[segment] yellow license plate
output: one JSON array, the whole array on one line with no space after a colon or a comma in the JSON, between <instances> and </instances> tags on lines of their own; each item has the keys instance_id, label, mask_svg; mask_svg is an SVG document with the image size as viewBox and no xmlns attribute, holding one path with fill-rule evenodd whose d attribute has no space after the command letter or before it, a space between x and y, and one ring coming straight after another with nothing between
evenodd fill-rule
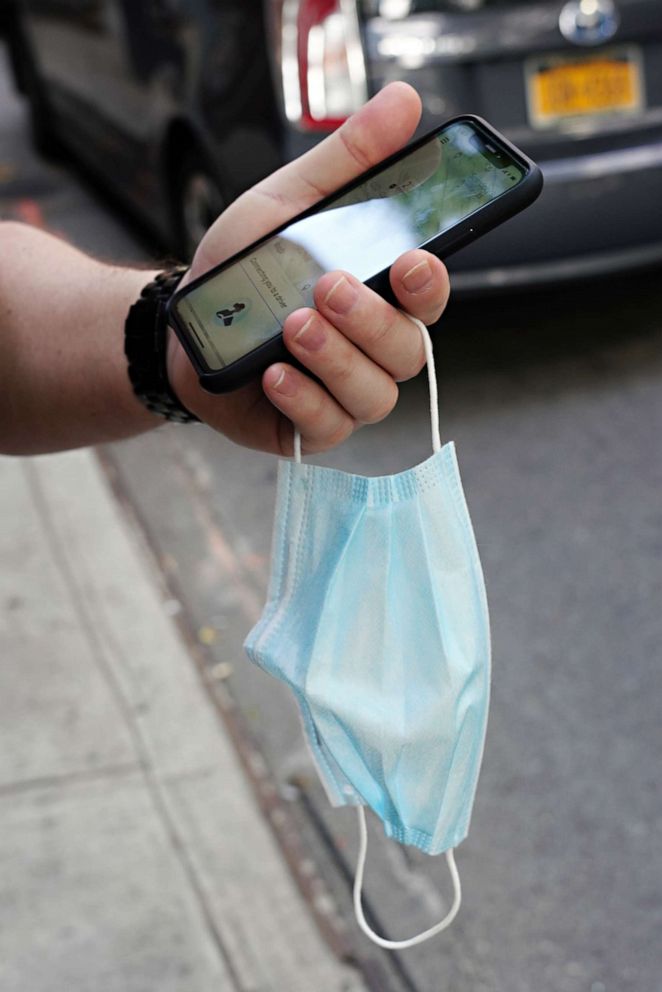
<instances>
[{"instance_id":1,"label":"yellow license plate","mask_svg":"<svg viewBox=\"0 0 662 992\"><path fill-rule=\"evenodd\" d=\"M538 127L550 126L568 118L579 118L594 115L635 112L643 106L641 61L638 50L630 46L628 48L608 51L570 59L566 57L542 57L528 62L526 69L529 113L532 124Z\"/></svg>"}]
</instances>

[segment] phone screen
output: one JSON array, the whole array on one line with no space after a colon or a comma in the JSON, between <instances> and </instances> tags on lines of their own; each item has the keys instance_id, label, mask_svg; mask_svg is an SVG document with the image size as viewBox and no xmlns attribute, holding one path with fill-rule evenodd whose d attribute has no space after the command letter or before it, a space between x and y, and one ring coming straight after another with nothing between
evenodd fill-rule
<instances>
[{"instance_id":1,"label":"phone screen","mask_svg":"<svg viewBox=\"0 0 662 992\"><path fill-rule=\"evenodd\" d=\"M526 171L505 149L498 146L469 123L458 122L440 130L438 134L395 163L330 201L323 210L295 222L192 290L177 303L178 319L189 328L194 346L209 370L218 370L240 358L280 332L288 315L300 307L313 305L313 288L318 278L327 271L343 268L363 282L390 266L403 251L422 246L524 180Z\"/></svg>"}]
</instances>

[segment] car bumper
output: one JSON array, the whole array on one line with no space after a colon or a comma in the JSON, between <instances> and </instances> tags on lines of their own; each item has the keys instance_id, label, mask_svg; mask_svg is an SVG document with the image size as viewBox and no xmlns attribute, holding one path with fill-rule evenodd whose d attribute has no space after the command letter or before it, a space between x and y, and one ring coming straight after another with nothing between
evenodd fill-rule
<instances>
[{"instance_id":1,"label":"car bumper","mask_svg":"<svg viewBox=\"0 0 662 992\"><path fill-rule=\"evenodd\" d=\"M514 265L465 271L453 269L452 258L448 263L453 294L464 297L469 296L487 295L501 291L541 287L622 273L662 265L662 240L657 243L632 249L575 256L569 255L564 259L531 264Z\"/></svg>"},{"instance_id":2,"label":"car bumper","mask_svg":"<svg viewBox=\"0 0 662 992\"><path fill-rule=\"evenodd\" d=\"M483 292L502 288L562 282L662 263L662 142L617 151L540 163L546 181L540 199L524 212L449 259L448 264L456 291Z\"/></svg>"},{"instance_id":3,"label":"car bumper","mask_svg":"<svg viewBox=\"0 0 662 992\"><path fill-rule=\"evenodd\" d=\"M463 295L486 293L512 288L552 284L612 274L662 263L662 140L629 148L539 162L546 183L538 200L523 212L447 260L454 291ZM311 147L320 138L291 133L287 156L294 157Z\"/></svg>"}]
</instances>

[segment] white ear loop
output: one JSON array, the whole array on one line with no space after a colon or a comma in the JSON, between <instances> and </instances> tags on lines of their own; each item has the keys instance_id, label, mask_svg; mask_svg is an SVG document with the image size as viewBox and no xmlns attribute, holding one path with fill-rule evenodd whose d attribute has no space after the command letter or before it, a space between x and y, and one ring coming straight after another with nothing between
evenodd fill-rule
<instances>
[{"instance_id":1,"label":"white ear loop","mask_svg":"<svg viewBox=\"0 0 662 992\"><path fill-rule=\"evenodd\" d=\"M461 885L452 848L445 853L454 889L454 898L450 910L442 920L427 930L410 938L396 941L381 937L372 930L365 919L361 900L365 865L367 853L367 831L364 806L358 806L360 846L353 891L354 910L359 927L373 942L383 948L392 950L408 948L421 943L441 932L451 924L460 908L461 900ZM401 311L420 331L424 347L428 374L432 444L435 453L441 450L437 379L431 338L427 327L418 319ZM300 432L295 428L294 433L294 460L299 464L302 460Z\"/></svg>"},{"instance_id":2,"label":"white ear loop","mask_svg":"<svg viewBox=\"0 0 662 992\"><path fill-rule=\"evenodd\" d=\"M404 311L399 311L417 326L422 336L426 359L429 386L432 445L435 453L441 449L437 382L435 365L431 338L427 327L423 322ZM293 455L295 463L301 463L302 458L301 447L301 436L299 431L294 427L294 448Z\"/></svg>"},{"instance_id":3,"label":"white ear loop","mask_svg":"<svg viewBox=\"0 0 662 992\"><path fill-rule=\"evenodd\" d=\"M458 912L461 904L461 884L452 848L445 852L450 874L453 884L454 897L450 910L442 920L428 929L410 938L401 940L391 940L381 937L372 930L365 919L362 904L362 892L364 872L367 853L367 830L364 806L358 806L360 844L353 893L355 915L360 928L375 944L386 949L404 949L422 943L441 932L451 924ZM441 447L437 379L431 338L427 327L418 319L408 314L404 314L419 328L424 345L428 375L432 440L433 452L438 452ZM295 451L297 439L295 435Z\"/></svg>"},{"instance_id":4,"label":"white ear loop","mask_svg":"<svg viewBox=\"0 0 662 992\"><path fill-rule=\"evenodd\" d=\"M301 446L301 435L295 426L294 431L294 459L296 463L301 463L302 459Z\"/></svg>"},{"instance_id":5,"label":"white ear loop","mask_svg":"<svg viewBox=\"0 0 662 992\"><path fill-rule=\"evenodd\" d=\"M460 908L462 895L459 875L455 862L453 848L445 852L447 862L453 885L454 896L452 904L446 916L439 922L423 932L403 940L389 940L378 935L370 927L365 918L362 905L362 889L367 850L367 830L365 812L363 806L358 806L360 845L353 891L353 898L355 914L359 927L374 943L383 948L392 950L403 949L422 943L446 929L454 920Z\"/></svg>"},{"instance_id":6,"label":"white ear loop","mask_svg":"<svg viewBox=\"0 0 662 992\"><path fill-rule=\"evenodd\" d=\"M433 452L437 452L441 449L439 408L438 401L438 389L433 349L430 333L426 325L418 319L402 311L403 315L409 318L419 329L422 337L425 353L427 367L429 390L432 440Z\"/></svg>"}]
</instances>

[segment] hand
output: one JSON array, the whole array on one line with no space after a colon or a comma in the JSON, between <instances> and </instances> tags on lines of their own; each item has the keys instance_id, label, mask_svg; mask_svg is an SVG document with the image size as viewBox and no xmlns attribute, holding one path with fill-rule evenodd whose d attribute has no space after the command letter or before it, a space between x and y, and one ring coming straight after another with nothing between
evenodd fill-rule
<instances>
[{"instance_id":1,"label":"hand","mask_svg":"<svg viewBox=\"0 0 662 992\"><path fill-rule=\"evenodd\" d=\"M322 451L343 441L361 424L381 421L394 407L398 394L397 382L415 376L425 364L420 332L413 323L347 272L332 272L320 277L314 292L315 309L299 309L287 318L283 331L286 348L325 385L321 385L284 361L268 367L260 380L230 394L214 396L201 389L195 372L174 333L169 343L168 366L171 385L185 406L206 422L238 443L278 454L292 454L294 424L301 433L304 452ZM318 146L244 193L216 220L200 244L182 286L326 196L400 148L411 138L421 115L420 98L408 84L392 82ZM440 317L449 296L448 278L443 262L419 248L401 255L390 269L390 282L403 309L430 325Z\"/></svg>"}]
</instances>

